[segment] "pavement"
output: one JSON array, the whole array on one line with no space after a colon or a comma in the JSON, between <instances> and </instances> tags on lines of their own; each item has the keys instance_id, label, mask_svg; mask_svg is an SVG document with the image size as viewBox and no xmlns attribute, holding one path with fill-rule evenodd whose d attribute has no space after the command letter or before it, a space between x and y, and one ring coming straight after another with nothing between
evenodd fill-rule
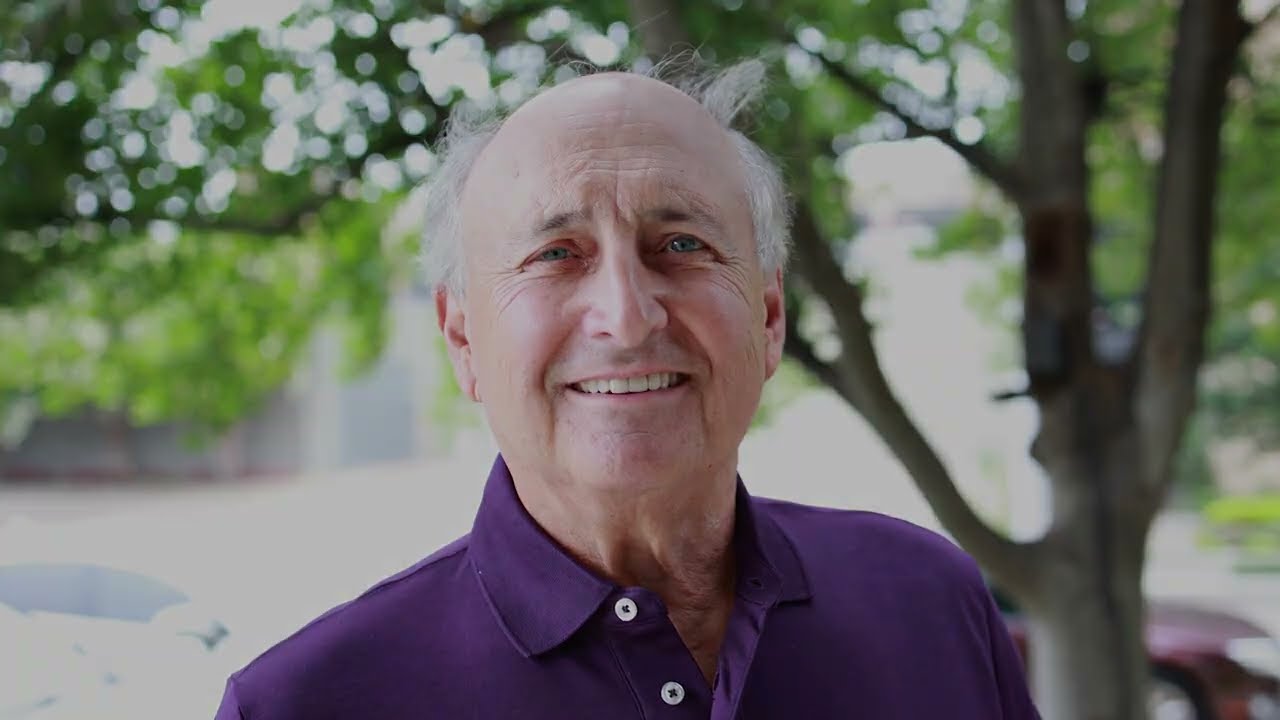
<instances>
[{"instance_id":1,"label":"pavement","mask_svg":"<svg viewBox=\"0 0 1280 720\"><path fill-rule=\"evenodd\" d=\"M248 642L243 651L249 657L327 609L342 602L468 531L495 448L486 432L459 436L451 456L431 462L367 467L323 475L216 482L95 486L79 484L0 484L0 563L22 560L97 562L147 573L165 579L233 621ZM790 422L750 437L742 450L741 471L753 493L830 506L879 510L936 528L937 522L914 486L873 441L834 441L867 432L835 417L798 426ZM1198 519L1188 512L1165 512L1154 527L1145 582L1150 597L1182 600L1239 613L1280 636L1280 575L1235 573L1231 554L1197 545ZM998 521L999 510L1024 519L1024 533L1044 520L1025 517L1042 513L1034 498L1021 506L1008 504L1008 493L999 494L993 511L990 496L971 486L965 492ZM824 407L821 403L790 410L810 417Z\"/></svg>"}]
</instances>

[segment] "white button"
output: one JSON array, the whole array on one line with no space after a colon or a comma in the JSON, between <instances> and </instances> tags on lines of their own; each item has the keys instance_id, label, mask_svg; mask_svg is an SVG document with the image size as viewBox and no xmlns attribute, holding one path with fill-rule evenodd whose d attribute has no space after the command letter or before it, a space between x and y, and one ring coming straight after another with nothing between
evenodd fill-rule
<instances>
[{"instance_id":1,"label":"white button","mask_svg":"<svg viewBox=\"0 0 1280 720\"><path fill-rule=\"evenodd\" d=\"M680 704L685 696L685 691L682 685L676 682L672 681L664 684L662 688L662 698L667 704L672 706Z\"/></svg>"},{"instance_id":2,"label":"white button","mask_svg":"<svg viewBox=\"0 0 1280 720\"><path fill-rule=\"evenodd\" d=\"M628 623L637 616L637 607L633 600L625 597L618 600L615 604L615 612L618 618Z\"/></svg>"}]
</instances>

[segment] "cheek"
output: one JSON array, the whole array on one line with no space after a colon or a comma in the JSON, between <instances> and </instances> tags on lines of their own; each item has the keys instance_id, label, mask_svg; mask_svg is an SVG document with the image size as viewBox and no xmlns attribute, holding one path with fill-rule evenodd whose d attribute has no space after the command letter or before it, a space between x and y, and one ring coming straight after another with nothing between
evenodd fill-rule
<instances>
[{"instance_id":1,"label":"cheek","mask_svg":"<svg viewBox=\"0 0 1280 720\"><path fill-rule=\"evenodd\" d=\"M480 381L489 385L502 384L518 395L527 395L528 387L543 386L547 368L561 345L565 334L566 323L558 311L564 304L535 288L526 288L511 297L502 306L484 319L483 344L475 348L484 371Z\"/></svg>"},{"instance_id":2,"label":"cheek","mask_svg":"<svg viewBox=\"0 0 1280 720\"><path fill-rule=\"evenodd\" d=\"M689 293L684 300L692 316L688 324L697 327L697 335L713 366L713 372L723 379L744 382L763 377L763 314L737 287L721 286L717 284L700 293Z\"/></svg>"}]
</instances>

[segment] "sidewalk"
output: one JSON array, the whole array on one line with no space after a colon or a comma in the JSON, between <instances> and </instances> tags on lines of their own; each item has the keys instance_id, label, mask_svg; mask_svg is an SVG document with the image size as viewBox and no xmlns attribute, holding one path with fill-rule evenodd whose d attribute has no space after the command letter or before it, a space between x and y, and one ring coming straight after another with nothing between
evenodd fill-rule
<instances>
[{"instance_id":1,"label":"sidewalk","mask_svg":"<svg viewBox=\"0 0 1280 720\"><path fill-rule=\"evenodd\" d=\"M272 478L241 482L100 487L0 485L0 562L23 559L101 562L153 574L240 618L264 638L276 638L332 606L346 600L469 530L494 450L486 434L462 438L459 452L446 461L425 464L381 466L314 478ZM1146 584L1150 596L1230 610L1255 620L1280 637L1280 575L1236 575L1225 552L1201 550L1195 543L1197 518L1188 513L1167 513L1158 520L1151 539ZM915 488L869 462L827 473L799 470L794 466L833 467L821 458L789 459L758 445L743 448L744 474L754 493L836 506L877 509L930 526L932 517ZM778 463L793 465L791 473L777 471Z\"/></svg>"}]
</instances>

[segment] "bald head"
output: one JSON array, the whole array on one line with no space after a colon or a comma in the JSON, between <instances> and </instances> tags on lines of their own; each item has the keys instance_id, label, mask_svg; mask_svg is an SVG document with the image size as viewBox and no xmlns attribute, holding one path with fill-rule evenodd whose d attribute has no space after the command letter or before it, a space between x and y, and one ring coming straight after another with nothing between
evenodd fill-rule
<instances>
[{"instance_id":1,"label":"bald head","mask_svg":"<svg viewBox=\"0 0 1280 720\"><path fill-rule=\"evenodd\" d=\"M664 121L687 132L701 131L727 142L728 135L725 126L713 116L709 110L688 94L662 81L634 73L606 72L575 78L552 88L529 100L508 119L499 135L508 130L517 131L525 125L547 129L546 123L568 117L578 124L591 120L593 112L610 115L627 114L639 121Z\"/></svg>"},{"instance_id":2,"label":"bald head","mask_svg":"<svg viewBox=\"0 0 1280 720\"><path fill-rule=\"evenodd\" d=\"M607 135L616 134L638 146L648 139L664 139L701 154L709 150L720 160L734 166L740 165L726 129L701 105L690 96L663 82L636 74L611 72L577 78L547 91L526 103L503 124L478 161L476 170L521 150L535 150L550 144L559 146L583 133L590 135L592 144L600 144Z\"/></svg>"},{"instance_id":3,"label":"bald head","mask_svg":"<svg viewBox=\"0 0 1280 720\"><path fill-rule=\"evenodd\" d=\"M427 227L424 236L424 269L429 286L446 285L460 295L465 287L463 214L490 219L494 209L533 199L533 194L566 186L578 170L600 169L602 156L631 167L627 175L634 177L645 161L645 148L665 147L680 155L683 175L700 171L713 185L744 197L760 265L765 269L781 267L786 261L789 222L785 193L777 167L763 151L731 126L742 109L756 101L763 89L763 64L752 59L715 73L685 74L678 87L653 77L627 72L600 73L578 78L539 92L503 121L491 114L455 113L437 150L441 163L425 186ZM534 171L548 170L550 161L565 157L578 163L562 164L557 175L544 172L538 182L531 177Z\"/></svg>"}]
</instances>

